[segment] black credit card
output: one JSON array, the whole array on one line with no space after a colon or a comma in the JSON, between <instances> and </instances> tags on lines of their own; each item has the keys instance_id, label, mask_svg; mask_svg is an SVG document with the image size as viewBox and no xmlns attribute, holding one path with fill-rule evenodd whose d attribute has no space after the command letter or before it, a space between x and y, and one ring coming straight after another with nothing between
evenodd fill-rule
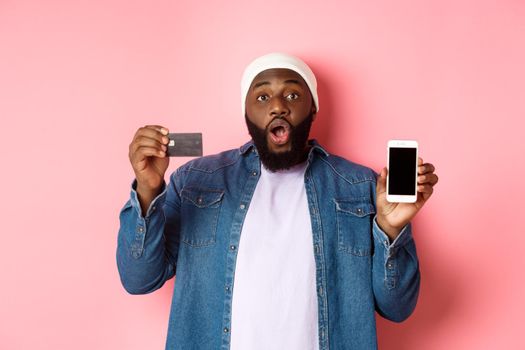
<instances>
[{"instance_id":1,"label":"black credit card","mask_svg":"<svg viewBox=\"0 0 525 350\"><path fill-rule=\"evenodd\" d=\"M198 156L202 156L203 152L202 137L202 133L168 133L169 142L167 148L167 155L170 157L181 157L188 156L193 157Z\"/></svg>"}]
</instances>

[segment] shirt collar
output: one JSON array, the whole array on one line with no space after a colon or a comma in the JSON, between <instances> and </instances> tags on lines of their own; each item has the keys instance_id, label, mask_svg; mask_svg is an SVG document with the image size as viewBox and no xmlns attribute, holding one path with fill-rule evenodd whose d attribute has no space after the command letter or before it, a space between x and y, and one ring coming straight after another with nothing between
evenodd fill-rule
<instances>
[{"instance_id":1,"label":"shirt collar","mask_svg":"<svg viewBox=\"0 0 525 350\"><path fill-rule=\"evenodd\" d=\"M252 140L248 141L250 142L247 142L239 148L239 150L240 154L244 155L245 154L253 148L254 150L255 148L255 147Z\"/></svg>"}]
</instances>

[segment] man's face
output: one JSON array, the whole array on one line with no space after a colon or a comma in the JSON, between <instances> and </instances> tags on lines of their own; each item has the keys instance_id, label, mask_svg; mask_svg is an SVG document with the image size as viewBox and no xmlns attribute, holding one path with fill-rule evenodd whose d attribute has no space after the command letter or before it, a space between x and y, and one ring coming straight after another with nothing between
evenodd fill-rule
<instances>
[{"instance_id":1,"label":"man's face","mask_svg":"<svg viewBox=\"0 0 525 350\"><path fill-rule=\"evenodd\" d=\"M316 109L309 88L299 74L291 70L285 69L270 69L262 72L253 80L246 96L246 119L249 131L259 152L261 159L267 168L271 170L277 170L293 166L303 158L306 152L306 145L311 124L315 116ZM270 161L275 164L268 164Z\"/></svg>"}]
</instances>

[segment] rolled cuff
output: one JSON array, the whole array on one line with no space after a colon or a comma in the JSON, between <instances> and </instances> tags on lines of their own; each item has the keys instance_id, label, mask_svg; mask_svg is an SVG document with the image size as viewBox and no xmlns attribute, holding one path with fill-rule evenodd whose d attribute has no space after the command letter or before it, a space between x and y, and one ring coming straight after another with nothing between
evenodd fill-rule
<instances>
[{"instance_id":1,"label":"rolled cuff","mask_svg":"<svg viewBox=\"0 0 525 350\"><path fill-rule=\"evenodd\" d=\"M138 180L134 179L131 184L130 201L130 205L135 208L138 214L139 218L145 219L149 217L158 207L164 203L167 191L167 186L164 180L162 184L162 189L160 193L154 198L147 209L145 217L142 217L142 210L136 189L137 187L137 181Z\"/></svg>"},{"instance_id":2,"label":"rolled cuff","mask_svg":"<svg viewBox=\"0 0 525 350\"><path fill-rule=\"evenodd\" d=\"M373 220L373 234L377 241L378 241L388 250L397 249L403 246L407 243L413 239L411 225L411 223L406 224L392 243L389 237L380 227L377 222L377 214Z\"/></svg>"}]
</instances>

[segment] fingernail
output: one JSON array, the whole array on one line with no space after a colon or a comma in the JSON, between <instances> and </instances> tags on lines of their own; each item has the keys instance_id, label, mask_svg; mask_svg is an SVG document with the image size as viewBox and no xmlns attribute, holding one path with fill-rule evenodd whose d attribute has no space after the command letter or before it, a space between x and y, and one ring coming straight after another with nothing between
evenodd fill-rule
<instances>
[{"instance_id":1,"label":"fingernail","mask_svg":"<svg viewBox=\"0 0 525 350\"><path fill-rule=\"evenodd\" d=\"M169 129L161 128L161 133L165 135L167 135L169 131L167 130Z\"/></svg>"}]
</instances>

